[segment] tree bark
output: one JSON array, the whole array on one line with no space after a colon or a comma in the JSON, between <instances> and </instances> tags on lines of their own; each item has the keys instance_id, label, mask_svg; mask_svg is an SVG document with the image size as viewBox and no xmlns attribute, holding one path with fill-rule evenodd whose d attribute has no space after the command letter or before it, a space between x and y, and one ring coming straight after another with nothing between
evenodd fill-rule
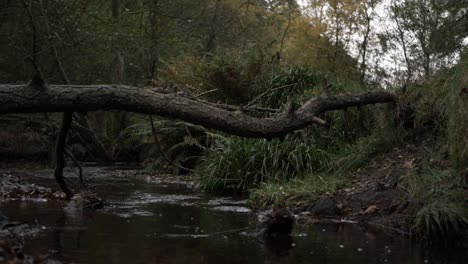
<instances>
[{"instance_id":1,"label":"tree bark","mask_svg":"<svg viewBox=\"0 0 468 264\"><path fill-rule=\"evenodd\" d=\"M392 92L384 91L378 91L355 94L345 94L333 96L322 96L310 99L299 108L290 107L287 111L271 117L261 118L248 115L241 111L230 111L217 107L212 104L172 94L162 94L152 90L122 85L46 85L42 91L38 91L31 84L21 85L11 85L5 84L0 86L0 114L15 113L62 112L81 112L101 110L117 110L178 119L234 135L253 138L266 138L281 137L290 132L301 129L313 123L324 123L316 116L326 111L343 109L371 104L391 102L395 102L395 96Z\"/></svg>"},{"instance_id":2,"label":"tree bark","mask_svg":"<svg viewBox=\"0 0 468 264\"><path fill-rule=\"evenodd\" d=\"M65 157L64 159L66 142L67 135L72 123L73 112L68 111L63 113L62 121L56 143L55 156L56 161L54 175L57 182L62 190L66 195L69 200L73 195L72 191L68 187L64 179L63 174L63 170L65 167Z\"/></svg>"},{"instance_id":3,"label":"tree bark","mask_svg":"<svg viewBox=\"0 0 468 264\"><path fill-rule=\"evenodd\" d=\"M73 112L65 112L62 117L62 121L56 141L55 157L56 161L54 175L57 182L62 190L66 195L70 199L73 195L72 191L69 189L64 178L63 174L63 170L65 167L65 151L67 135L73 121ZM53 56L63 82L66 84L70 84L71 83L60 60L56 46L53 40L50 36L52 36L49 24L48 19L42 0L40 0L39 3L45 19L45 27L50 40Z\"/></svg>"}]
</instances>

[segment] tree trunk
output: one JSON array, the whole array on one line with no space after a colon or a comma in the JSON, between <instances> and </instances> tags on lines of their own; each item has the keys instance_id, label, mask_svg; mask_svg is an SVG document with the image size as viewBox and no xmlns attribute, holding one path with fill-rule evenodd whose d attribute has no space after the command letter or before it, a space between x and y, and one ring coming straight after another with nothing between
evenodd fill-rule
<instances>
[{"instance_id":1,"label":"tree trunk","mask_svg":"<svg viewBox=\"0 0 468 264\"><path fill-rule=\"evenodd\" d=\"M72 191L68 187L64 179L63 174L63 170L65 167L65 157L64 159L66 142L67 135L72 123L73 112L64 112L63 114L61 126L57 137L55 153L56 162L55 167L54 175L57 182L64 193L66 194L67 198L71 198L73 195Z\"/></svg>"},{"instance_id":2,"label":"tree trunk","mask_svg":"<svg viewBox=\"0 0 468 264\"><path fill-rule=\"evenodd\" d=\"M214 104L172 94L162 94L150 89L145 89L121 85L46 85L42 91L38 91L32 84L24 85L0 85L0 114L15 113L60 112L81 112L101 110L118 110L178 119L235 135L254 138L266 138L281 137L288 133L305 127L313 123L323 124L324 121L315 116L327 111L342 109L370 104L392 102L396 100L393 93L386 91L378 91L355 94L345 94L333 96L322 96L310 99L296 110L293 105L286 111L272 117L260 118L248 115L241 111L229 111L218 107Z\"/></svg>"}]
</instances>

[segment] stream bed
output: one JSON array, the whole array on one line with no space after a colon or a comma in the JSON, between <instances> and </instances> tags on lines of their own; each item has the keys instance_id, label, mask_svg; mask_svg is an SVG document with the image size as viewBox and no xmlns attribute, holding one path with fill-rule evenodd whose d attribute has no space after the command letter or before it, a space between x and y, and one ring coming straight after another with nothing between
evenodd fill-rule
<instances>
[{"instance_id":1,"label":"stream bed","mask_svg":"<svg viewBox=\"0 0 468 264\"><path fill-rule=\"evenodd\" d=\"M291 239L285 239L277 241L261 241L253 235L255 228L255 214L247 207L245 197L218 196L195 191L190 184L182 181L172 181L166 182L163 178L155 180L144 176L141 171L129 171L116 168L108 168L90 167L85 169L85 174L93 177L92 184L94 189L106 202L105 206L97 210L82 210L73 204L50 200L18 200L0 204L0 210L15 220L39 224L44 230L35 239L25 241L25 251L32 253L54 252L53 257L66 263L159 263L163 264L176 263L244 263L399 263L462 263L465 254L459 250L443 249L438 250L428 249L402 236L390 235L378 230L366 230L357 225L343 224L296 226ZM29 172L28 181L47 186L54 186L51 170ZM68 172L69 180L74 176Z\"/></svg>"}]
</instances>

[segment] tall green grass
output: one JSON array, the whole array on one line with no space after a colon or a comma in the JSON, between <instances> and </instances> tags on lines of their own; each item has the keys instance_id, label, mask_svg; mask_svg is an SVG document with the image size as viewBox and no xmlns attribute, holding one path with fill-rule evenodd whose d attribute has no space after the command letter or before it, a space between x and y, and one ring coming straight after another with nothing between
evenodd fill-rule
<instances>
[{"instance_id":1,"label":"tall green grass","mask_svg":"<svg viewBox=\"0 0 468 264\"><path fill-rule=\"evenodd\" d=\"M366 164L372 158L376 155L388 152L401 142L400 131L395 128L389 127L385 129L376 130L369 136L360 138L354 143L345 145L334 157L332 164L329 169L329 173L345 173L358 168Z\"/></svg>"},{"instance_id":2,"label":"tall green grass","mask_svg":"<svg viewBox=\"0 0 468 264\"><path fill-rule=\"evenodd\" d=\"M295 178L287 182L266 182L261 184L260 187L251 191L250 201L253 206L262 208L269 205L280 206L290 206L299 207L309 204L313 201L320 195L326 193L332 193L341 187L348 185L350 180L348 176L351 172L364 165L377 155L382 154L391 150L400 143L399 136L399 131L395 129L389 129L384 131L379 130L366 137L359 138L355 143L342 143L339 147L329 150L326 160L322 160L324 166L320 169L306 174L301 178Z\"/></svg>"},{"instance_id":3,"label":"tall green grass","mask_svg":"<svg viewBox=\"0 0 468 264\"><path fill-rule=\"evenodd\" d=\"M468 226L468 215L466 207L463 204L448 200L432 199L427 201L425 205L416 213L412 231L417 236L434 240L454 238L462 238L466 233L466 229Z\"/></svg>"},{"instance_id":4,"label":"tall green grass","mask_svg":"<svg viewBox=\"0 0 468 264\"><path fill-rule=\"evenodd\" d=\"M314 134L309 131L303 131L289 136L283 141L276 139L270 141L254 139L246 139L235 137L226 137L220 136L216 143L210 147L197 168L197 174L200 186L206 190L218 192L226 190L245 191L255 188L266 188L272 190L281 186L292 180L306 180L304 188L313 189L310 184L315 185L321 182L326 185L324 178L328 179L328 175L343 175L343 179L347 173L363 165L375 155L389 151L399 142L397 130L389 130L378 132L358 140L354 143L346 143L333 137L328 137L328 133Z\"/></svg>"},{"instance_id":5,"label":"tall green grass","mask_svg":"<svg viewBox=\"0 0 468 264\"><path fill-rule=\"evenodd\" d=\"M270 141L254 139L247 139L235 137L220 137L215 144L211 146L197 168L197 174L200 186L209 191L222 191L227 190L246 191L252 188L258 187L261 182L270 182L283 183L294 178L300 178L306 175L322 170L327 166L330 154L325 150L316 147L311 140L304 140L298 137L292 136L283 141L276 139Z\"/></svg>"},{"instance_id":6,"label":"tall green grass","mask_svg":"<svg viewBox=\"0 0 468 264\"><path fill-rule=\"evenodd\" d=\"M466 230L468 227L468 211L465 204L464 197L464 191L461 180L454 170L436 168L432 167L424 167L414 174L408 174L401 182L401 187L409 194L412 199L421 204L414 216L411 230L416 236L432 239L452 238L461 237L466 234Z\"/></svg>"}]
</instances>

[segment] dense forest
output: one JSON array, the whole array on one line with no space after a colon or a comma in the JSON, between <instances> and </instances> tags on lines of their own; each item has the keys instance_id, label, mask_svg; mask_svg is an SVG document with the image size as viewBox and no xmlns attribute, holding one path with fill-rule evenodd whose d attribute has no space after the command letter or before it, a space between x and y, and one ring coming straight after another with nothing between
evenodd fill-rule
<instances>
[{"instance_id":1,"label":"dense forest","mask_svg":"<svg viewBox=\"0 0 468 264\"><path fill-rule=\"evenodd\" d=\"M106 206L107 197L91 187L96 181L89 171L89 164L109 165L128 164L141 167L140 172L149 177L177 177L191 182L197 192L248 197L247 207L261 213L261 221L276 221L279 216L305 220L309 225L328 223L365 223L434 245L453 243L466 247L468 219L468 4L466 0L176 0L78 0L0 0L0 225L3 229L3 209L13 198L33 195L12 184L15 169L27 167L31 175L41 168L56 168L47 175L56 180L54 199L63 201L62 207L73 201L89 211L88 204ZM0 245L0 262L15 258L2 253L10 250L3 241Z\"/></svg>"}]
</instances>

